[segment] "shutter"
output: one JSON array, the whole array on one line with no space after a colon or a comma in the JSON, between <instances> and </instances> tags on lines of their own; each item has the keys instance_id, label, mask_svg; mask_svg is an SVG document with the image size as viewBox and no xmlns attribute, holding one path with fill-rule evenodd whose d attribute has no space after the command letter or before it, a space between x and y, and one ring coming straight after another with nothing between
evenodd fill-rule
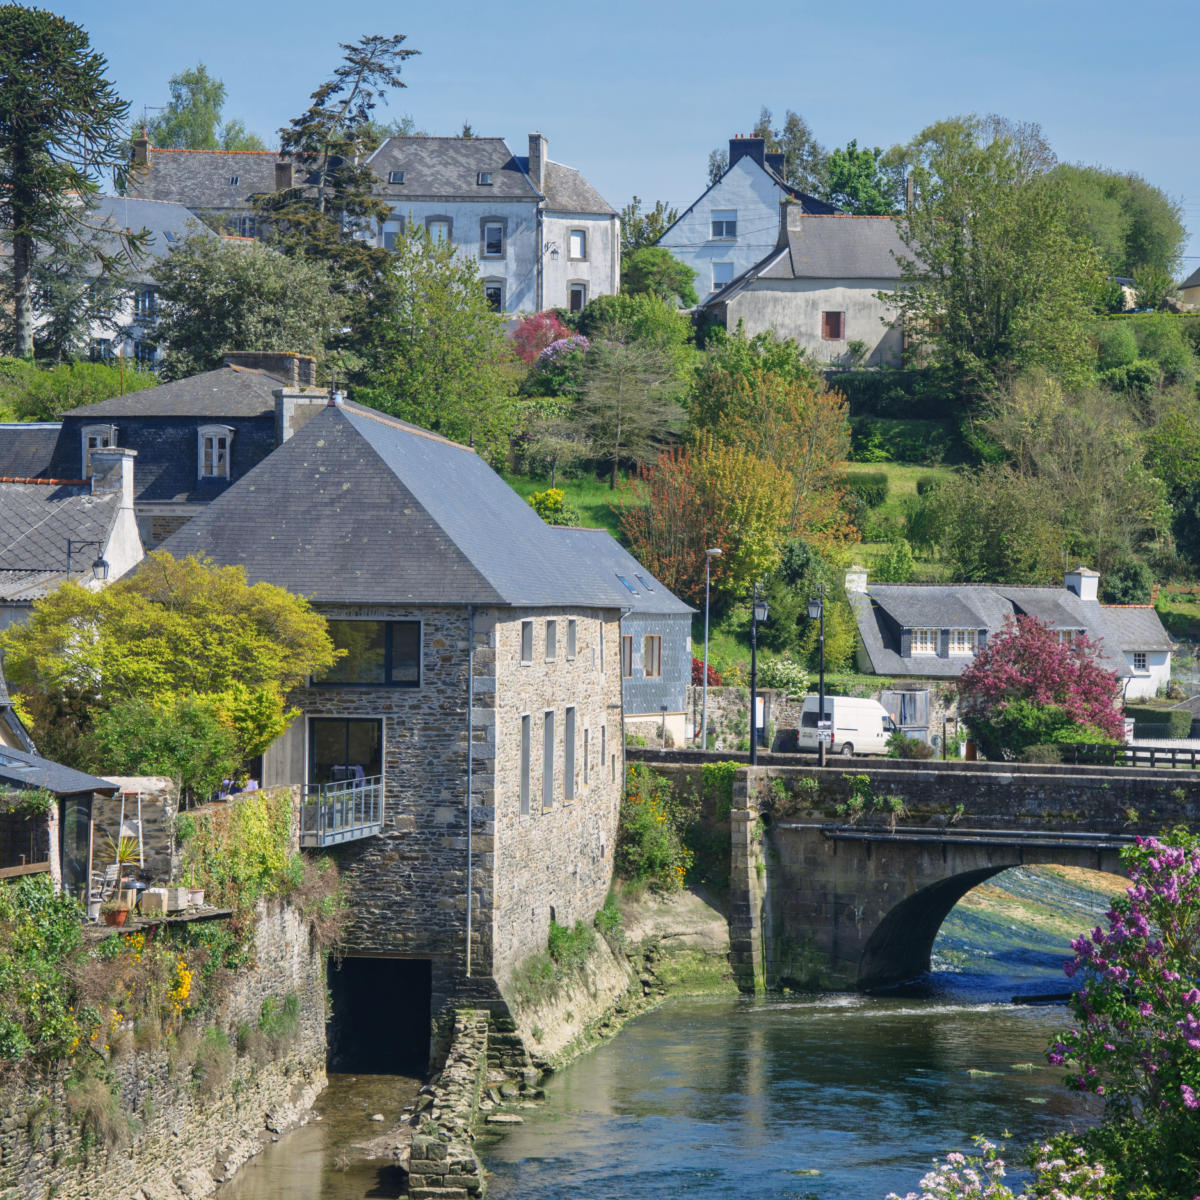
<instances>
[{"instance_id":1,"label":"shutter","mask_svg":"<svg viewBox=\"0 0 1200 1200\"><path fill-rule=\"evenodd\" d=\"M949 658L949 645L950 633L949 629L943 629L939 631L938 652L938 656L944 658Z\"/></svg>"},{"instance_id":2,"label":"shutter","mask_svg":"<svg viewBox=\"0 0 1200 1200\"><path fill-rule=\"evenodd\" d=\"M911 724L926 727L929 723L929 691L920 691L911 693L913 701L912 705Z\"/></svg>"},{"instance_id":3,"label":"shutter","mask_svg":"<svg viewBox=\"0 0 1200 1200\"><path fill-rule=\"evenodd\" d=\"M980 629L977 634L977 643L976 648L977 652L983 649L987 643L988 633L987 629Z\"/></svg>"},{"instance_id":4,"label":"shutter","mask_svg":"<svg viewBox=\"0 0 1200 1200\"><path fill-rule=\"evenodd\" d=\"M900 642L900 656L906 658L911 656L912 650L912 630L906 628L901 631Z\"/></svg>"}]
</instances>

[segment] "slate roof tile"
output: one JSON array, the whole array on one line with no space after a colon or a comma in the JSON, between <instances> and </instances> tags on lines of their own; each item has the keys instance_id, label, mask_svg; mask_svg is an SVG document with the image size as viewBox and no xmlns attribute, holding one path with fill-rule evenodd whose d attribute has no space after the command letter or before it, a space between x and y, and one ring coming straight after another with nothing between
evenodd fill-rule
<instances>
[{"instance_id":1,"label":"slate roof tile","mask_svg":"<svg viewBox=\"0 0 1200 1200\"><path fill-rule=\"evenodd\" d=\"M13 573L12 580L21 575L20 587L28 585L27 573L66 571L67 538L107 542L118 512L120 494L113 492L92 495L88 485L47 482L34 483L0 483L0 574ZM90 565L90 558L72 564L82 569Z\"/></svg>"}]
</instances>

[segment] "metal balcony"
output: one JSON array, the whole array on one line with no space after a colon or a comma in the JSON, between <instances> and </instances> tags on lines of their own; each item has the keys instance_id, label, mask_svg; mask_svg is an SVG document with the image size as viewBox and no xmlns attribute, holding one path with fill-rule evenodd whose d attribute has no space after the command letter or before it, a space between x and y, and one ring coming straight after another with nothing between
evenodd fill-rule
<instances>
[{"instance_id":1,"label":"metal balcony","mask_svg":"<svg viewBox=\"0 0 1200 1200\"><path fill-rule=\"evenodd\" d=\"M300 819L300 845L305 848L322 848L372 836L381 832L383 823L383 788L382 775L319 785L307 785L302 796Z\"/></svg>"}]
</instances>

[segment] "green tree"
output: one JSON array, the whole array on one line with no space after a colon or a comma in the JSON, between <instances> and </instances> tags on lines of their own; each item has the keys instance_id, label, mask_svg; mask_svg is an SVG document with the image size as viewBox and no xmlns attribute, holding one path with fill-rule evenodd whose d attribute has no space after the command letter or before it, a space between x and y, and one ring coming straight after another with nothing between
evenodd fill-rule
<instances>
[{"instance_id":1,"label":"green tree","mask_svg":"<svg viewBox=\"0 0 1200 1200\"><path fill-rule=\"evenodd\" d=\"M231 349L272 350L312 354L321 361L339 326L340 299L332 293L328 272L320 262L288 258L266 245L199 235L188 238L156 264L152 273L159 289L160 316L155 335L166 348L163 372L171 380L219 367L222 353Z\"/></svg>"},{"instance_id":2,"label":"green tree","mask_svg":"<svg viewBox=\"0 0 1200 1200\"><path fill-rule=\"evenodd\" d=\"M108 269L96 270L96 250L105 255L105 247L92 245L105 235L89 230L80 230L80 242L72 241L55 254L38 256L33 269L34 346L37 358L60 361L87 357L94 336L100 331L113 335L119 327L122 311L128 299L128 261L111 261Z\"/></svg>"},{"instance_id":3,"label":"green tree","mask_svg":"<svg viewBox=\"0 0 1200 1200\"><path fill-rule=\"evenodd\" d=\"M879 148L858 148L856 139L852 139L845 148L839 148L830 152L825 164L826 188L822 197L848 212L863 215L892 215L898 211L903 201L904 179L902 173L883 165L883 151Z\"/></svg>"},{"instance_id":4,"label":"green tree","mask_svg":"<svg viewBox=\"0 0 1200 1200\"><path fill-rule=\"evenodd\" d=\"M369 119L360 127L359 134L363 149L367 153L371 153L391 137L422 137L429 136L427 131L417 127L414 118L409 114L405 114L386 122Z\"/></svg>"},{"instance_id":5,"label":"green tree","mask_svg":"<svg viewBox=\"0 0 1200 1200\"><path fill-rule=\"evenodd\" d=\"M139 369L136 364L76 362L58 364L50 368L36 366L27 360L0 358L0 411L6 414L5 419L20 421L58 421L64 413L78 407L157 385L160 381L153 372Z\"/></svg>"},{"instance_id":6,"label":"green tree","mask_svg":"<svg viewBox=\"0 0 1200 1200\"><path fill-rule=\"evenodd\" d=\"M643 212L641 199L635 194L631 201L622 209L620 217L623 256L645 247L652 246L679 217L678 209L669 206L662 200L656 201L654 207Z\"/></svg>"},{"instance_id":7,"label":"green tree","mask_svg":"<svg viewBox=\"0 0 1200 1200\"><path fill-rule=\"evenodd\" d=\"M787 110L783 126L773 129L773 117L770 110L764 106L751 132L752 136L764 138L766 152L784 154L783 180L791 187L814 196L822 196L826 188L826 154L803 117L791 110ZM715 183L728 167L728 152L724 148L710 152L708 168L709 184Z\"/></svg>"},{"instance_id":8,"label":"green tree","mask_svg":"<svg viewBox=\"0 0 1200 1200\"><path fill-rule=\"evenodd\" d=\"M418 52L404 47L404 35L365 35L354 43L341 45L345 57L332 76L312 93L310 107L282 131L281 150L297 165L297 186L258 197L254 203L265 224L269 241L290 257L319 261L328 271L333 291L346 302L338 344L352 368L370 370L382 325L387 321L394 303L391 253L376 243L379 224L390 215L390 204L374 195L375 176L365 160L379 131L372 114L388 90L405 86L400 76L404 60Z\"/></svg>"},{"instance_id":9,"label":"green tree","mask_svg":"<svg viewBox=\"0 0 1200 1200\"><path fill-rule=\"evenodd\" d=\"M7 678L20 692L34 720L34 735L45 754L84 768L90 762L88 738L103 713L134 702L170 712L184 700L206 701L246 754L260 753L295 714L284 711L283 697L311 675L327 672L337 657L323 618L302 599L266 582L248 586L243 567L216 567L194 558L178 561L164 551L153 551L136 571L96 593L70 582L37 601L29 620L0 634ZM110 742L135 719L130 711L121 711L101 726Z\"/></svg>"},{"instance_id":10,"label":"green tree","mask_svg":"<svg viewBox=\"0 0 1200 1200\"><path fill-rule=\"evenodd\" d=\"M163 111L146 124L146 135L153 145L164 148L200 150L266 150L266 146L257 136L247 133L242 122L238 120L222 122L222 111L227 92L223 82L210 76L205 65L199 62L195 67L182 71L169 79L170 100Z\"/></svg>"},{"instance_id":11,"label":"green tree","mask_svg":"<svg viewBox=\"0 0 1200 1200\"><path fill-rule=\"evenodd\" d=\"M1094 358L1088 330L1101 285L1100 264L1091 245L1073 233L1064 189L1048 172L1054 159L1037 126L1013 124L1001 118L968 116L941 122L925 129L906 151L915 185L915 202L898 223L909 254L900 260L903 284L892 296L907 330L956 374L963 394L977 399L995 394L1004 378L1032 366L1041 366L1073 384L1090 379Z\"/></svg>"},{"instance_id":12,"label":"green tree","mask_svg":"<svg viewBox=\"0 0 1200 1200\"><path fill-rule=\"evenodd\" d=\"M602 295L589 302L577 320L578 332L589 339L605 337L652 347L659 351L670 361L676 380L682 388L690 373L693 357L690 341L692 329L689 317L660 296L648 293L633 295L623 293L618 295Z\"/></svg>"},{"instance_id":13,"label":"green tree","mask_svg":"<svg viewBox=\"0 0 1200 1200\"><path fill-rule=\"evenodd\" d=\"M698 300L694 285L696 270L675 258L665 247L645 246L628 254L622 261L622 292L629 295L651 294L685 307L693 307Z\"/></svg>"},{"instance_id":14,"label":"green tree","mask_svg":"<svg viewBox=\"0 0 1200 1200\"><path fill-rule=\"evenodd\" d=\"M397 238L391 262L392 309L380 323L374 367L354 389L354 399L440 433L460 443L473 445L496 466L506 461L510 438L516 423L516 379L502 315L491 310L482 290L475 263L458 254L450 241L435 242L422 227L414 226Z\"/></svg>"},{"instance_id":15,"label":"green tree","mask_svg":"<svg viewBox=\"0 0 1200 1200\"><path fill-rule=\"evenodd\" d=\"M37 255L61 253L71 243L79 244L78 231L88 225L88 198L99 193L98 175L108 170L122 170L125 163L124 121L129 108L106 77L107 61L91 48L87 34L80 26L46 11L10 4L0 6L0 231L11 248L11 266L7 274L7 303L0 306L10 314L11 324L4 337L20 358L33 354L33 276ZM118 237L124 251L133 251L145 240L139 235L124 233ZM103 267L117 258L93 246L93 254Z\"/></svg>"}]
</instances>

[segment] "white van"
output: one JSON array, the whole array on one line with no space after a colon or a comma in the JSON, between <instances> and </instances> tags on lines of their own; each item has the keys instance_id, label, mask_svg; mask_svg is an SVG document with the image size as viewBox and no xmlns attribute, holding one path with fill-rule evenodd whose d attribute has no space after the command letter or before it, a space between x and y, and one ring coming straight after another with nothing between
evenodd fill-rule
<instances>
[{"instance_id":1,"label":"white van","mask_svg":"<svg viewBox=\"0 0 1200 1200\"><path fill-rule=\"evenodd\" d=\"M825 731L829 734L827 745L830 752L844 755L863 754L886 754L888 737L896 728L890 715L877 700L852 697L825 695L824 702ZM803 702L800 726L797 731L797 748L801 751L816 751L819 743L818 711L819 697L810 694Z\"/></svg>"}]
</instances>

